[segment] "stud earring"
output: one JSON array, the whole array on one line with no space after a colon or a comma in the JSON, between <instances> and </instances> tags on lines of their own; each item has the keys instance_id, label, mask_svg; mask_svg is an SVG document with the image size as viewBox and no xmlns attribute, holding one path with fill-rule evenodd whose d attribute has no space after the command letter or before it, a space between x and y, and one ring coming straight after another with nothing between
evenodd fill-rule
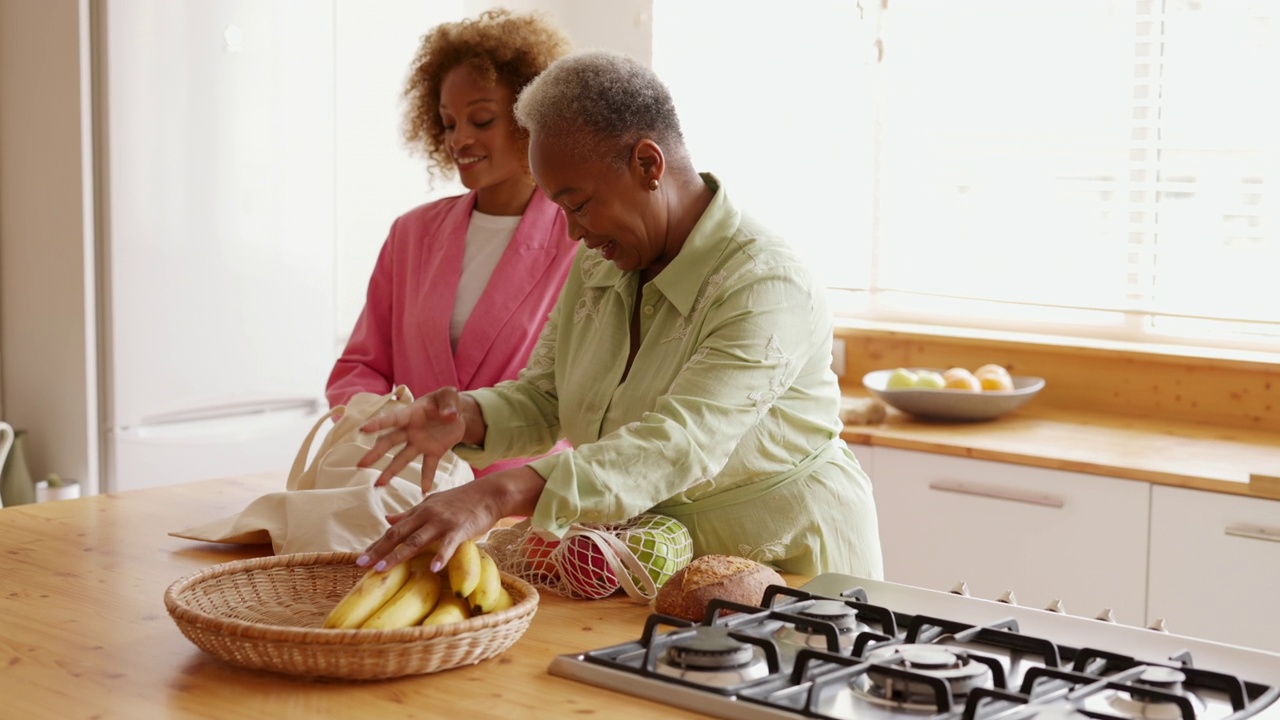
<instances>
[{"instance_id":1,"label":"stud earring","mask_svg":"<svg viewBox=\"0 0 1280 720\"><path fill-rule=\"evenodd\" d=\"M657 191L659 187L659 182L657 178L652 178L649 182L648 186L651 191Z\"/></svg>"}]
</instances>

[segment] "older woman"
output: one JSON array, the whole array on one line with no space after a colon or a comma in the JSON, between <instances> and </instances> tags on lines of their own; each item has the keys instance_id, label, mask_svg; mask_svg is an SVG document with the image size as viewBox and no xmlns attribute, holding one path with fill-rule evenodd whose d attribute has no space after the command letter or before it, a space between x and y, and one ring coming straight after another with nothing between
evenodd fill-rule
<instances>
[{"instance_id":1,"label":"older woman","mask_svg":"<svg viewBox=\"0 0 1280 720\"><path fill-rule=\"evenodd\" d=\"M541 190L566 211L570 236L583 241L564 289L527 365L517 380L463 393L444 387L407 408L372 420L364 430L382 433L367 461L405 442L379 483L421 453L426 468L451 448L476 464L540 452L564 436L574 448L430 497L393 521L393 525L357 562L385 568L433 547L440 567L463 539L481 534L506 515L531 515L535 526L559 537L575 522L620 521L650 510L680 519L692 532L695 554L720 553L749 557L783 571L807 575L834 570L874 578L883 576L877 522L869 480L839 436L839 389L830 367L833 324L820 289L793 250L735 206L715 176L695 171L668 90L651 71L631 59L604 52L584 52L557 60L519 95L515 117L530 133L530 168Z\"/></svg>"}]
</instances>

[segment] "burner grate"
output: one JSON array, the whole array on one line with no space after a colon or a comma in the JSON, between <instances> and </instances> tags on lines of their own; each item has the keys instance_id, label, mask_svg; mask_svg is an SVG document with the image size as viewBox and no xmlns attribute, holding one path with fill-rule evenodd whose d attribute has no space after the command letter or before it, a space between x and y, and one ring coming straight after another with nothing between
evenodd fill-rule
<instances>
[{"instance_id":1,"label":"burner grate","mask_svg":"<svg viewBox=\"0 0 1280 720\"><path fill-rule=\"evenodd\" d=\"M638 641L554 659L551 673L722 718L737 720L1054 720L1280 720L1280 656L1068 616L870 580L841 586L850 576L822 575L800 589L770 586L759 607L713 600L702 623L651 614ZM735 648L711 663L746 658L742 647L749 647L755 674L717 677L721 687L664 675L662 665L672 649L700 633L734 641ZM1206 663L1193 665L1192 654Z\"/></svg>"}]
</instances>

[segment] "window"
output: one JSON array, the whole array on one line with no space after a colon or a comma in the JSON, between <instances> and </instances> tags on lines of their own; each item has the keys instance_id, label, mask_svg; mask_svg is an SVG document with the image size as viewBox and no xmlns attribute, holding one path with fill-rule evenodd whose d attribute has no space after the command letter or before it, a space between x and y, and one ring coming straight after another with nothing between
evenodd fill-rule
<instances>
[{"instance_id":1,"label":"window","mask_svg":"<svg viewBox=\"0 0 1280 720\"><path fill-rule=\"evenodd\" d=\"M654 67L672 86L696 161L718 173L741 204L786 234L819 272L842 314L858 318L1144 342L1280 351L1280 96L1271 68L1280 67L1277 6L1269 0L895 0L886 3L797 0L774 7L654 0Z\"/></svg>"}]
</instances>

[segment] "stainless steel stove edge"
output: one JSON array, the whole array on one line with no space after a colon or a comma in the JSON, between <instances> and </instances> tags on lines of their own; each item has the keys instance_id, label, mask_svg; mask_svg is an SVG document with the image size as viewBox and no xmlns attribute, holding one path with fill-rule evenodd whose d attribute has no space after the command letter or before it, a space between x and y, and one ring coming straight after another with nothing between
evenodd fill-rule
<instances>
[{"instance_id":1,"label":"stainless steel stove edge","mask_svg":"<svg viewBox=\"0 0 1280 720\"><path fill-rule=\"evenodd\" d=\"M554 657L547 670L553 675L655 702L717 717L738 720L794 720L803 716L785 710L772 708L669 682L647 682L633 674L586 661L583 654L571 654Z\"/></svg>"}]
</instances>

